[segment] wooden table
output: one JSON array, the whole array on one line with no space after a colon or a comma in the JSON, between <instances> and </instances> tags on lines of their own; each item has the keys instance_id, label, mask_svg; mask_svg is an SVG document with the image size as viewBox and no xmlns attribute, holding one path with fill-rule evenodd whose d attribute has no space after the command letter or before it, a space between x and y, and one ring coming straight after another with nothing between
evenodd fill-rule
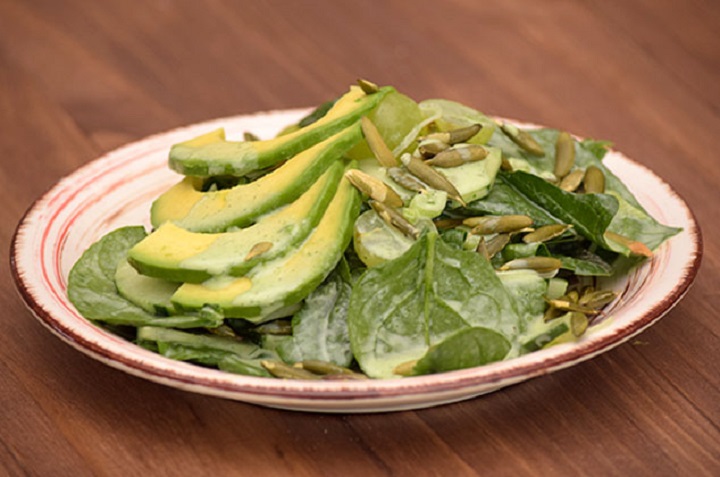
<instances>
[{"instance_id":1,"label":"wooden table","mask_svg":"<svg viewBox=\"0 0 720 477\"><path fill-rule=\"evenodd\" d=\"M2 329L0 341L0 475L119 475L720 475L720 327L717 283L720 279L718 202L720 134L720 4L709 0L557 1L337 2L164 1L0 0L0 131L2 262L6 265L13 229L30 203L63 176L105 152L146 135L206 119L261 110L315 105L341 92L359 76L395 86L416 99L441 96L461 100L486 112L564 128L583 136L612 139L616 147L663 176L689 203L705 232L705 259L693 289L663 320L635 340L586 363L478 399L421 411L371 415L321 415L273 410L184 392L132 377L83 356L45 331L24 307L5 265L2 277Z\"/></svg>"}]
</instances>

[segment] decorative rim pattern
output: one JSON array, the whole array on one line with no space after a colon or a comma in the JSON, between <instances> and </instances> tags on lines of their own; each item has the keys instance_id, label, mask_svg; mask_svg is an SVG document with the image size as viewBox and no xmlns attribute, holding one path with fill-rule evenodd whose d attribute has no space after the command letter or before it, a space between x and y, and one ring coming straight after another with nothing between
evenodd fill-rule
<instances>
[{"instance_id":1,"label":"decorative rim pattern","mask_svg":"<svg viewBox=\"0 0 720 477\"><path fill-rule=\"evenodd\" d=\"M167 149L174 143L217 127L225 127L230 139L249 129L266 138L306 114L308 109L297 109L223 118L177 129L150 137L117 149L86 165L60 181L30 207L16 229L11 252L11 269L18 288L28 307L44 326L78 350L113 367L143 378L190 391L282 408L330 412L367 412L419 408L470 398L505 386L571 366L617 346L655 323L679 301L693 282L702 258L702 237L693 213L671 187L648 169L613 151L606 156L605 164L624 180L646 209L660 221L685 228L683 232L662 246L651 261L638 269L621 286L625 292L609 312L613 317L579 342L563 344L514 359L481 367L428 376L376 381L326 382L285 381L234 375L168 359L145 350L103 330L81 317L67 299L65 291L67 272L82 251L107 231L126 224L146 223L150 201L178 179L166 166Z\"/></svg>"}]
</instances>

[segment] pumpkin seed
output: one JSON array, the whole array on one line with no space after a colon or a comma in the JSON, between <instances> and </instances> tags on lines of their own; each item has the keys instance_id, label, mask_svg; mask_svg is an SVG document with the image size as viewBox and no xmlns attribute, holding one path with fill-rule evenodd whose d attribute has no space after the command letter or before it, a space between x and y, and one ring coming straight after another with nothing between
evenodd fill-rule
<instances>
[{"instance_id":1,"label":"pumpkin seed","mask_svg":"<svg viewBox=\"0 0 720 477\"><path fill-rule=\"evenodd\" d=\"M221 325L214 328L206 328L210 333L219 336L227 337L232 338L238 338L235 332L232 328L227 325Z\"/></svg>"},{"instance_id":2,"label":"pumpkin seed","mask_svg":"<svg viewBox=\"0 0 720 477\"><path fill-rule=\"evenodd\" d=\"M527 132L515 126L508 123L502 122L500 125L501 130L516 144L521 148L532 155L541 157L545 155L545 152L541 145Z\"/></svg>"},{"instance_id":3,"label":"pumpkin seed","mask_svg":"<svg viewBox=\"0 0 720 477\"><path fill-rule=\"evenodd\" d=\"M457 147L440 152L431 159L425 162L426 164L438 167L456 167L469 162L474 162L487 158L488 152L484 147L477 145L468 145L463 147Z\"/></svg>"},{"instance_id":4,"label":"pumpkin seed","mask_svg":"<svg viewBox=\"0 0 720 477\"><path fill-rule=\"evenodd\" d=\"M579 337L583 335L586 331L589 325L589 321L586 315L580 312L575 311L570 314L570 331L575 337Z\"/></svg>"},{"instance_id":5,"label":"pumpkin seed","mask_svg":"<svg viewBox=\"0 0 720 477\"><path fill-rule=\"evenodd\" d=\"M582 296L579 301L579 304L594 309L599 309L603 307L613 301L617 296L615 292L608 290L600 290L596 291L593 291Z\"/></svg>"},{"instance_id":6,"label":"pumpkin seed","mask_svg":"<svg viewBox=\"0 0 720 477\"><path fill-rule=\"evenodd\" d=\"M363 79L358 79L357 82L361 89L368 95L376 93L379 91L379 86L376 84L367 80Z\"/></svg>"},{"instance_id":7,"label":"pumpkin seed","mask_svg":"<svg viewBox=\"0 0 720 477\"><path fill-rule=\"evenodd\" d=\"M277 320L274 320L260 325L255 328L256 332L263 335L277 335L286 336L292 334L292 325L291 320L287 319L281 319Z\"/></svg>"},{"instance_id":8,"label":"pumpkin seed","mask_svg":"<svg viewBox=\"0 0 720 477\"><path fill-rule=\"evenodd\" d=\"M571 225L565 224L552 224L550 225L543 226L523 236L523 242L528 243L545 242L563 235L567 230L571 228Z\"/></svg>"},{"instance_id":9,"label":"pumpkin seed","mask_svg":"<svg viewBox=\"0 0 720 477\"><path fill-rule=\"evenodd\" d=\"M480 242L484 241L489 260L502 251L506 245L510 243L511 239L511 234L500 233L491 238L486 241L482 238Z\"/></svg>"},{"instance_id":10,"label":"pumpkin seed","mask_svg":"<svg viewBox=\"0 0 720 477\"><path fill-rule=\"evenodd\" d=\"M321 378L320 376L303 369L298 368L291 366L279 361L263 360L259 362L270 374L277 378L286 379L317 380Z\"/></svg>"},{"instance_id":11,"label":"pumpkin seed","mask_svg":"<svg viewBox=\"0 0 720 477\"><path fill-rule=\"evenodd\" d=\"M568 132L560 132L557 137L556 144L554 172L555 176L560 179L568 175L575 163L575 147L573 138Z\"/></svg>"},{"instance_id":12,"label":"pumpkin seed","mask_svg":"<svg viewBox=\"0 0 720 477\"><path fill-rule=\"evenodd\" d=\"M550 321L559 317L563 315L565 313L552 306L548 306L543 316L543 321L546 322Z\"/></svg>"},{"instance_id":13,"label":"pumpkin seed","mask_svg":"<svg viewBox=\"0 0 720 477\"><path fill-rule=\"evenodd\" d=\"M397 210L381 202L374 200L370 200L368 203L385 222L392 227L395 228L410 238L417 239L420 235L420 230L414 226Z\"/></svg>"},{"instance_id":14,"label":"pumpkin seed","mask_svg":"<svg viewBox=\"0 0 720 477\"><path fill-rule=\"evenodd\" d=\"M577 290L571 290L570 292L569 290L565 296L566 299L572 303L578 303L579 299L579 294Z\"/></svg>"},{"instance_id":15,"label":"pumpkin seed","mask_svg":"<svg viewBox=\"0 0 720 477\"><path fill-rule=\"evenodd\" d=\"M387 170L389 177L395 182L406 189L416 192L422 192L427 190L427 186L422 182L403 168L397 167L392 167Z\"/></svg>"},{"instance_id":16,"label":"pumpkin seed","mask_svg":"<svg viewBox=\"0 0 720 477\"><path fill-rule=\"evenodd\" d=\"M361 119L361 126L366 142L380 164L385 167L393 167L398 165L397 161L376 127L368 117L364 116Z\"/></svg>"},{"instance_id":17,"label":"pumpkin seed","mask_svg":"<svg viewBox=\"0 0 720 477\"><path fill-rule=\"evenodd\" d=\"M578 189L584 178L586 173L585 169L576 169L564 177L562 179L559 184L559 188L567 192L574 192Z\"/></svg>"},{"instance_id":18,"label":"pumpkin seed","mask_svg":"<svg viewBox=\"0 0 720 477\"><path fill-rule=\"evenodd\" d=\"M584 306L574 303L568 299L559 299L555 300L548 300L548 304L553 307L559 310L566 311L578 312L586 314L593 315L600 313L600 311Z\"/></svg>"},{"instance_id":19,"label":"pumpkin seed","mask_svg":"<svg viewBox=\"0 0 720 477\"><path fill-rule=\"evenodd\" d=\"M524 215L506 215L504 216L492 216L470 217L463 220L463 224L472 227L472 233L478 235L483 235L495 233L506 233L518 231L533 224L532 218Z\"/></svg>"},{"instance_id":20,"label":"pumpkin seed","mask_svg":"<svg viewBox=\"0 0 720 477\"><path fill-rule=\"evenodd\" d=\"M482 125L477 123L466 127L455 129L450 131L433 133L426 136L421 140L437 140L449 145L466 142L480 132Z\"/></svg>"},{"instance_id":21,"label":"pumpkin seed","mask_svg":"<svg viewBox=\"0 0 720 477\"><path fill-rule=\"evenodd\" d=\"M425 163L420 159L405 153L403 157L403 163L410 173L418 178L432 188L446 192L449 197L465 206L466 204L453 184L441 173Z\"/></svg>"},{"instance_id":22,"label":"pumpkin seed","mask_svg":"<svg viewBox=\"0 0 720 477\"><path fill-rule=\"evenodd\" d=\"M451 218L443 217L445 218L434 219L433 222L436 228L441 230L454 228L460 225L462 225L463 219L459 218Z\"/></svg>"},{"instance_id":23,"label":"pumpkin seed","mask_svg":"<svg viewBox=\"0 0 720 477\"><path fill-rule=\"evenodd\" d=\"M411 376L416 365L419 360L412 360L410 361L404 362L396 366L393 370L393 374L401 376Z\"/></svg>"},{"instance_id":24,"label":"pumpkin seed","mask_svg":"<svg viewBox=\"0 0 720 477\"><path fill-rule=\"evenodd\" d=\"M360 170L352 169L345 172L345 177L359 190L373 199L384 203L392 207L403 207L403 200L395 191L380 180Z\"/></svg>"},{"instance_id":25,"label":"pumpkin seed","mask_svg":"<svg viewBox=\"0 0 720 477\"><path fill-rule=\"evenodd\" d=\"M243 133L243 135L244 141L249 142L259 141L260 139L259 137L251 132L246 132Z\"/></svg>"},{"instance_id":26,"label":"pumpkin seed","mask_svg":"<svg viewBox=\"0 0 720 477\"><path fill-rule=\"evenodd\" d=\"M446 150L450 148L450 145L446 143L436 139L426 139L419 143L418 147L418 151L422 156L424 158L430 158L441 152Z\"/></svg>"},{"instance_id":27,"label":"pumpkin seed","mask_svg":"<svg viewBox=\"0 0 720 477\"><path fill-rule=\"evenodd\" d=\"M539 273L546 273L558 270L562 267L562 262L558 259L551 257L534 256L532 257L521 258L512 260L506 263L499 268L501 270L506 270L529 269L537 271ZM550 304L560 308L560 307L551 302L559 300L550 300Z\"/></svg>"},{"instance_id":28,"label":"pumpkin seed","mask_svg":"<svg viewBox=\"0 0 720 477\"><path fill-rule=\"evenodd\" d=\"M489 253L486 242L484 237L481 237L475 249L475 251L489 261L492 258Z\"/></svg>"},{"instance_id":29,"label":"pumpkin seed","mask_svg":"<svg viewBox=\"0 0 720 477\"><path fill-rule=\"evenodd\" d=\"M348 375L353 374L358 374L348 368L343 367L331 362L319 360L304 360L295 364L294 367L298 367L319 375L323 375L344 374Z\"/></svg>"},{"instance_id":30,"label":"pumpkin seed","mask_svg":"<svg viewBox=\"0 0 720 477\"><path fill-rule=\"evenodd\" d=\"M605 189L605 176L602 170L595 166L590 166L587 170L584 177L583 182L584 188L586 193L604 193Z\"/></svg>"},{"instance_id":31,"label":"pumpkin seed","mask_svg":"<svg viewBox=\"0 0 720 477\"><path fill-rule=\"evenodd\" d=\"M321 378L322 380L335 381L364 380L369 379L366 375L358 373L351 374L332 374L322 375Z\"/></svg>"},{"instance_id":32,"label":"pumpkin seed","mask_svg":"<svg viewBox=\"0 0 720 477\"><path fill-rule=\"evenodd\" d=\"M633 240L629 238L613 232L607 231L604 233L604 237L608 240L615 242L624 246L628 248L633 254L648 257L648 258L652 257L652 252L646 245L641 242Z\"/></svg>"},{"instance_id":33,"label":"pumpkin seed","mask_svg":"<svg viewBox=\"0 0 720 477\"><path fill-rule=\"evenodd\" d=\"M245 257L245 261L247 261L269 251L273 246L272 242L263 241L258 243L254 244L250 251L249 251Z\"/></svg>"}]
</instances>

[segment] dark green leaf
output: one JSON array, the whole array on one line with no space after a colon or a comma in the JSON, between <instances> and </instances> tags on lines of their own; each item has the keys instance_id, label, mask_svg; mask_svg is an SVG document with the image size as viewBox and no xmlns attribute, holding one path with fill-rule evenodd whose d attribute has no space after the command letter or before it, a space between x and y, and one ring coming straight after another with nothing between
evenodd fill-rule
<instances>
[{"instance_id":1,"label":"dark green leaf","mask_svg":"<svg viewBox=\"0 0 720 477\"><path fill-rule=\"evenodd\" d=\"M506 337L492 330L481 327L472 327L463 329L431 347L426 354L419 360L414 369L414 374L431 374L479 366L504 359L512 346Z\"/></svg>"},{"instance_id":2,"label":"dark green leaf","mask_svg":"<svg viewBox=\"0 0 720 477\"><path fill-rule=\"evenodd\" d=\"M167 317L160 317L149 313L119 295L114 281L115 271L119 262L126 259L127 251L136 243L143 239L146 234L142 227L125 227L109 233L86 250L70 271L68 282L68 296L81 315L88 319L115 325L150 326L157 326L179 328L214 327L222 323L222 316L209 309L197 314Z\"/></svg>"},{"instance_id":3,"label":"dark green leaf","mask_svg":"<svg viewBox=\"0 0 720 477\"><path fill-rule=\"evenodd\" d=\"M457 250L439 240L437 234L430 233L420 238L406 253L394 260L368 270L353 288L348 317L352 350L362 369L371 377L392 377L394 368L399 364L421 358L430 347L462 329L479 326L495 330L510 340L518 333L520 322L511 299L490 264L477 253Z\"/></svg>"}]
</instances>

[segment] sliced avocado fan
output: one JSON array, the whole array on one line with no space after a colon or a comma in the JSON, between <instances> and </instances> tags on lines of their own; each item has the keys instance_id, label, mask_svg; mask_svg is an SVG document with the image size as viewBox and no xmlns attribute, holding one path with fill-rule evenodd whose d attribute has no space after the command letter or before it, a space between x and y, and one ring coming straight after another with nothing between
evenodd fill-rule
<instances>
[{"instance_id":1,"label":"sliced avocado fan","mask_svg":"<svg viewBox=\"0 0 720 477\"><path fill-rule=\"evenodd\" d=\"M391 87L384 87L371 94L366 94L359 86L352 86L348 92L340 98L326 114L316 122L292 132L269 140L253 141L226 141L224 129L219 129L173 146L169 155L169 164L172 169L184 175L205 177L209 176L226 175L242 176L250 172L270 167L294 156L356 122L376 106L390 92L395 90Z\"/></svg>"}]
</instances>

